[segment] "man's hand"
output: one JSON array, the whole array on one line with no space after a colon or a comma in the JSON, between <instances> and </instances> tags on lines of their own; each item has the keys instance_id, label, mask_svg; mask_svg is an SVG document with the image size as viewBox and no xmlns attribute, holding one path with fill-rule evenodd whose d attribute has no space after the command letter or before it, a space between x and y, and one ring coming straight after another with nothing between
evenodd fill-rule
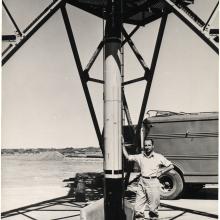
<instances>
[{"instance_id":1,"label":"man's hand","mask_svg":"<svg viewBox=\"0 0 220 220\"><path fill-rule=\"evenodd\" d=\"M123 147L124 145L124 139L122 135L121 136L121 143Z\"/></svg>"},{"instance_id":2,"label":"man's hand","mask_svg":"<svg viewBox=\"0 0 220 220\"><path fill-rule=\"evenodd\" d=\"M169 165L171 166L165 167L163 168L158 171L156 176L159 178L159 177L165 173L170 172L175 175L176 172L173 170L174 166L173 165Z\"/></svg>"},{"instance_id":3,"label":"man's hand","mask_svg":"<svg viewBox=\"0 0 220 220\"><path fill-rule=\"evenodd\" d=\"M126 159L129 159L129 156L124 144L124 140L123 136L121 136L122 150L124 155Z\"/></svg>"},{"instance_id":4,"label":"man's hand","mask_svg":"<svg viewBox=\"0 0 220 220\"><path fill-rule=\"evenodd\" d=\"M160 171L158 171L156 176L157 176L158 179L162 174L162 172Z\"/></svg>"},{"instance_id":5,"label":"man's hand","mask_svg":"<svg viewBox=\"0 0 220 220\"><path fill-rule=\"evenodd\" d=\"M171 174L176 175L176 173L174 169L173 169L169 171Z\"/></svg>"}]
</instances>

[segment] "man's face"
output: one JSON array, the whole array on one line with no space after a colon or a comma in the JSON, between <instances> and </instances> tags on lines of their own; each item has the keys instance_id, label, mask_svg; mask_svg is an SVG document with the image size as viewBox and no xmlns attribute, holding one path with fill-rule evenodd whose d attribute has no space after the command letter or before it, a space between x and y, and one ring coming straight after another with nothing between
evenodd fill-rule
<instances>
[{"instance_id":1,"label":"man's face","mask_svg":"<svg viewBox=\"0 0 220 220\"><path fill-rule=\"evenodd\" d=\"M145 140L144 143L144 152L148 154L152 152L154 147L151 140Z\"/></svg>"}]
</instances>

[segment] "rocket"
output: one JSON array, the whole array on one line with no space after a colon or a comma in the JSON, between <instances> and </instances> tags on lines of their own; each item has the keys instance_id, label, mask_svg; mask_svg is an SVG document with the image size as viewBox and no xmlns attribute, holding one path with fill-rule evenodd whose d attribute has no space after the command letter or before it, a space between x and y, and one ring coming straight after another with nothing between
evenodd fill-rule
<instances>
[{"instance_id":1,"label":"rocket","mask_svg":"<svg viewBox=\"0 0 220 220\"><path fill-rule=\"evenodd\" d=\"M121 41L121 1L117 0L108 0L105 34L104 61L104 169L105 179L104 204L105 220L119 220L124 219L122 207L122 191L123 187L122 170L122 149L121 144L122 126L121 119L122 115L121 90L121 63L120 59Z\"/></svg>"}]
</instances>

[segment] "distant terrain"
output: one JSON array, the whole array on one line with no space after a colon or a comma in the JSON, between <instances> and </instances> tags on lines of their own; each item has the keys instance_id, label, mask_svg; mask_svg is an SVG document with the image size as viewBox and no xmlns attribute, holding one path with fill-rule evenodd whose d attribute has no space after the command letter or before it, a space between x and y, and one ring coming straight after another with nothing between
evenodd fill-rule
<instances>
[{"instance_id":1,"label":"distant terrain","mask_svg":"<svg viewBox=\"0 0 220 220\"><path fill-rule=\"evenodd\" d=\"M102 153L100 149L100 148L93 147L75 148L72 147L68 148L63 148L59 149L55 148L30 148L26 149L22 148L8 149L2 148L1 151L2 156L17 155L25 155L29 154L31 155L36 154L36 155L44 153L58 153L64 157L81 157L98 158L102 157Z\"/></svg>"}]
</instances>

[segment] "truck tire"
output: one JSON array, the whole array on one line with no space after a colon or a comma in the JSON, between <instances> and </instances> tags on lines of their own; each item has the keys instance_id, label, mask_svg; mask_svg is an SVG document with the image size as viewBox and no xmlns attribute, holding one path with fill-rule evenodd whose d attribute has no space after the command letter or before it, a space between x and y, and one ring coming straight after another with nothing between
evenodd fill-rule
<instances>
[{"instance_id":1,"label":"truck tire","mask_svg":"<svg viewBox=\"0 0 220 220\"><path fill-rule=\"evenodd\" d=\"M163 175L159 178L160 184L160 195L161 199L175 199L179 197L183 190L183 181L180 175L177 171L173 170Z\"/></svg>"}]
</instances>

